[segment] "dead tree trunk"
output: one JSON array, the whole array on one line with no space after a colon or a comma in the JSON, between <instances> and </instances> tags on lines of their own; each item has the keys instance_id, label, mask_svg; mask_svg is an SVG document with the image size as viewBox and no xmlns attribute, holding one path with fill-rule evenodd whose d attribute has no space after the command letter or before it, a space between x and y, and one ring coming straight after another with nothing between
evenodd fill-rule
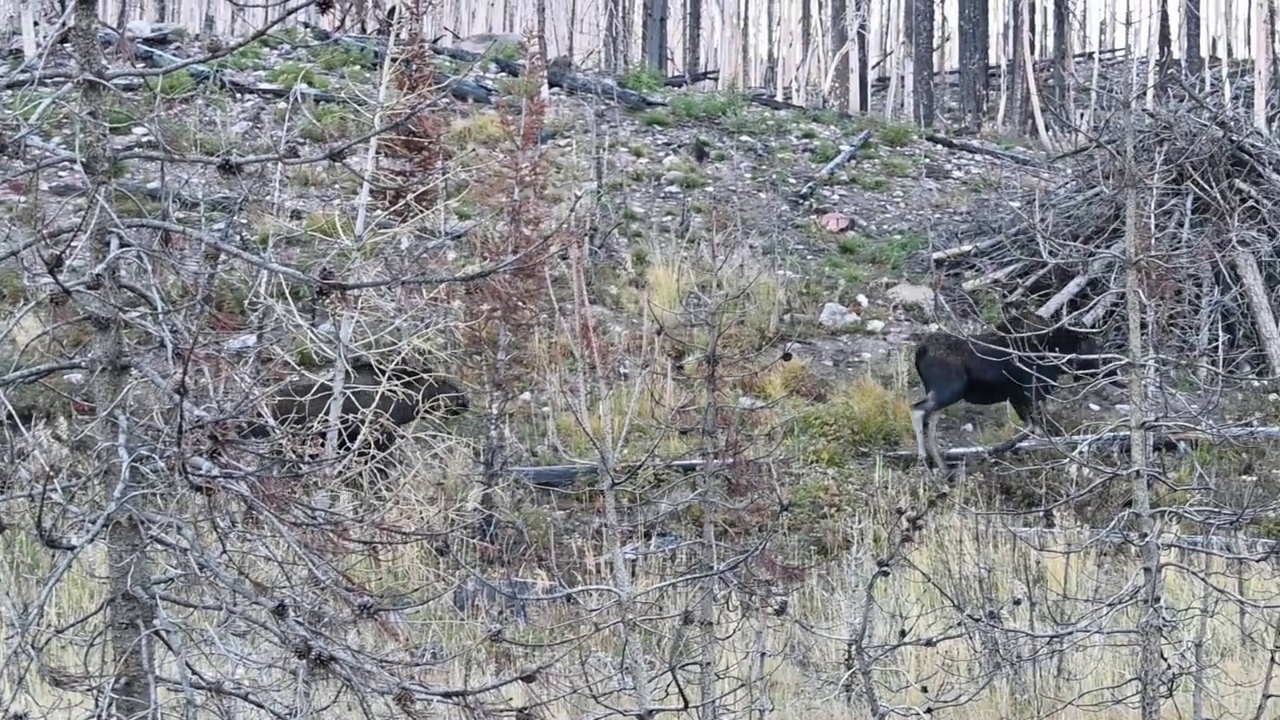
<instances>
[{"instance_id":1,"label":"dead tree trunk","mask_svg":"<svg viewBox=\"0 0 1280 720\"><path fill-rule=\"evenodd\" d=\"M662 74L667 75L667 52L668 0L644 0L644 22L642 32L642 45L644 49L644 62L645 66Z\"/></svg>"},{"instance_id":2,"label":"dead tree trunk","mask_svg":"<svg viewBox=\"0 0 1280 720\"><path fill-rule=\"evenodd\" d=\"M1027 29L1026 9L1029 4L1016 0L1012 4L1013 9L1009 24L1010 60L1007 76L1010 82L1008 89L1008 115L1005 119L1010 131L1019 136L1025 129L1025 110L1027 94L1024 65L1030 61L1026 54L1023 36Z\"/></svg>"},{"instance_id":3,"label":"dead tree trunk","mask_svg":"<svg viewBox=\"0 0 1280 720\"><path fill-rule=\"evenodd\" d=\"M1132 512L1137 521L1142 579L1139 607L1142 616L1138 623L1139 655L1137 672L1142 720L1161 720L1161 680L1164 661L1161 654L1162 632L1162 588L1160 548L1151 501L1151 482L1154 474L1152 462L1150 416L1147 405L1153 383L1152 366L1145 354L1146 327L1154 331L1154 325L1144 317L1149 307L1144 301L1144 281L1153 248L1143 240L1144 223L1140 221L1135 157L1136 79L1130 74L1130 89L1125 122L1125 240L1128 260L1125 295L1128 325L1128 351L1130 366L1129 390L1131 444Z\"/></svg>"},{"instance_id":4,"label":"dead tree trunk","mask_svg":"<svg viewBox=\"0 0 1280 720\"><path fill-rule=\"evenodd\" d=\"M814 17L813 8L815 0L802 0L800 12L801 38L801 57L803 63L809 59L813 43L813 29Z\"/></svg>"},{"instance_id":5,"label":"dead tree trunk","mask_svg":"<svg viewBox=\"0 0 1280 720\"><path fill-rule=\"evenodd\" d=\"M870 72L868 56L868 34L869 0L854 0L854 37L856 45L858 71L856 80L857 84L856 93L857 111L864 113L869 110Z\"/></svg>"},{"instance_id":6,"label":"dead tree trunk","mask_svg":"<svg viewBox=\"0 0 1280 720\"><path fill-rule=\"evenodd\" d=\"M1054 42L1053 52L1054 56L1053 82L1054 86L1054 100L1060 125L1064 122L1072 122L1073 116L1070 106L1070 94L1068 84L1069 66L1071 54L1068 41L1069 37L1068 27L1070 20L1069 0L1054 0L1053 7Z\"/></svg>"},{"instance_id":7,"label":"dead tree trunk","mask_svg":"<svg viewBox=\"0 0 1280 720\"><path fill-rule=\"evenodd\" d=\"M933 53L934 19L935 12L933 0L917 0L914 4L914 17L907 21L913 23L912 41L914 80L913 114L917 125L924 128L932 128L934 123Z\"/></svg>"},{"instance_id":8,"label":"dead tree trunk","mask_svg":"<svg viewBox=\"0 0 1280 720\"><path fill-rule=\"evenodd\" d=\"M848 7L847 0L831 0L831 49L839 58L835 66L830 93L830 103L841 110L849 110L850 90L850 63L848 54L843 51L848 42Z\"/></svg>"},{"instance_id":9,"label":"dead tree trunk","mask_svg":"<svg viewBox=\"0 0 1280 720\"><path fill-rule=\"evenodd\" d=\"M686 0L685 6L686 10L685 45L684 71L687 76L700 71L700 44L702 29L702 0Z\"/></svg>"},{"instance_id":10,"label":"dead tree trunk","mask_svg":"<svg viewBox=\"0 0 1280 720\"><path fill-rule=\"evenodd\" d=\"M107 85L103 75L105 68L98 36L98 3L94 0L76 0L72 44L79 70L79 112L75 121L76 141L86 179L93 191L83 232L95 276L86 280L73 297L94 330L91 342L92 394L98 413L95 425L102 494L107 503L107 576L109 599L106 605L106 638L112 658L106 679L111 716L119 720L148 720L157 716L153 701L154 664L152 634L157 613L148 586L147 539L139 520L140 506L148 494L128 461L132 423L124 399L128 362L121 308L128 306L120 287L120 266L113 253L113 237L102 223L112 213L94 208L93 203L110 208L115 161L106 129Z\"/></svg>"},{"instance_id":11,"label":"dead tree trunk","mask_svg":"<svg viewBox=\"0 0 1280 720\"><path fill-rule=\"evenodd\" d=\"M1201 25L1201 0L1184 0L1184 25L1183 29L1184 51L1184 72L1190 78L1197 78L1203 70L1203 59L1200 41Z\"/></svg>"},{"instance_id":12,"label":"dead tree trunk","mask_svg":"<svg viewBox=\"0 0 1280 720\"><path fill-rule=\"evenodd\" d=\"M767 27L766 31L767 49L765 72L763 80L763 85L771 90L776 90L778 86L778 68L779 60L777 50L779 9L777 0L766 0L766 17Z\"/></svg>"},{"instance_id":13,"label":"dead tree trunk","mask_svg":"<svg viewBox=\"0 0 1280 720\"><path fill-rule=\"evenodd\" d=\"M623 10L623 0L606 0L604 38L604 64L606 72L616 75L621 72L625 64L624 24L626 20Z\"/></svg>"},{"instance_id":14,"label":"dead tree trunk","mask_svg":"<svg viewBox=\"0 0 1280 720\"><path fill-rule=\"evenodd\" d=\"M958 24L960 94L962 113L966 123L973 131L982 128L983 99L988 68L986 60L987 50L981 39L981 27L986 21L983 3L978 0L960 0Z\"/></svg>"}]
</instances>

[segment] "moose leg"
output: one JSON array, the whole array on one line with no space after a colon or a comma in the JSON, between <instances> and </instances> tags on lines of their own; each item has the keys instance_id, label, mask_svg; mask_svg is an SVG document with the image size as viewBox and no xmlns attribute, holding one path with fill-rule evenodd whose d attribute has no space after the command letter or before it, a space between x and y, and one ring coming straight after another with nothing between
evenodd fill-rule
<instances>
[{"instance_id":1,"label":"moose leg","mask_svg":"<svg viewBox=\"0 0 1280 720\"><path fill-rule=\"evenodd\" d=\"M917 450L918 458L921 463L927 463L926 434L926 426L929 422L931 413L925 410L918 408L919 403L912 408L912 424L917 443Z\"/></svg>"},{"instance_id":2,"label":"moose leg","mask_svg":"<svg viewBox=\"0 0 1280 720\"><path fill-rule=\"evenodd\" d=\"M926 427L927 443L930 454L937 468L941 469L946 467L944 459L938 448L936 432L937 422L937 414L932 414L927 420Z\"/></svg>"},{"instance_id":3,"label":"moose leg","mask_svg":"<svg viewBox=\"0 0 1280 720\"><path fill-rule=\"evenodd\" d=\"M927 465L930 457L938 469L944 468L945 464L936 443L936 412L958 401L963 392L954 392L943 395L929 389L926 397L912 406L912 425L916 436L918 457L921 462Z\"/></svg>"},{"instance_id":4,"label":"moose leg","mask_svg":"<svg viewBox=\"0 0 1280 720\"><path fill-rule=\"evenodd\" d=\"M997 444L990 449L989 454L994 455L999 455L1009 451L1032 435L1040 433L1040 424L1033 402L1027 397L1016 397L1009 400L1020 420L1025 425L1024 429L1009 439Z\"/></svg>"}]
</instances>

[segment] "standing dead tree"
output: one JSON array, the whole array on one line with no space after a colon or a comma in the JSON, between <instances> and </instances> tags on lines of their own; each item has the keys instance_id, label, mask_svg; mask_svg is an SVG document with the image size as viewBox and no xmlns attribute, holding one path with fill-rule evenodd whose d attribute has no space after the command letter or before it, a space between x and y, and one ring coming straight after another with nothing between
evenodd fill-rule
<instances>
[{"instance_id":1,"label":"standing dead tree","mask_svg":"<svg viewBox=\"0 0 1280 720\"><path fill-rule=\"evenodd\" d=\"M329 399L361 393L358 355L391 367L411 356L458 376L456 387L399 377L418 391L410 402L371 401L405 431L423 406L470 389L470 367L455 356L460 316L448 289L500 277L545 249L534 242L480 256L455 235L428 238L421 228L440 224L441 177L419 174L417 203L368 190L404 162L400 149L369 141L389 131L382 110L398 107L402 145L425 156L419 167L440 169L441 123L421 108L448 96L447 89L427 81L403 91L391 81L400 70L388 64L379 69L375 119L343 114L334 129L311 97L293 96L264 118L223 86L201 85L185 67L144 68L102 50L96 4L80 2L71 41L75 64L42 72L16 91L57 98L28 108L12 160L0 172L6 187L23 187L22 212L4 195L0 309L0 397L35 396L12 410L14 481L0 488L0 539L10 560L0 572L5 647L0 653L0 705L8 715L98 714L117 720L141 720L217 706L248 719L404 712L437 699L484 709L555 654L524 658L477 686L430 676L441 660L440 639L418 628L456 621L457 612L444 601L457 578L439 558L466 526L471 446L417 423L400 444L405 460L387 500L330 481L345 465L337 461L306 476L322 493L263 467L221 433L260 419L250 400L294 369L326 364L320 400L298 387L276 416L287 423L299 414L328 427L326 454L378 426L328 423L353 407ZM490 644L486 635L447 637L449 654ZM449 179L494 171L453 164ZM363 164L340 161L355 146L368 149ZM48 190L56 172L72 189L59 195ZM196 47L187 68L213 61ZM422 626L407 620L418 612L433 616ZM66 621L79 630L67 635L55 629Z\"/></svg>"}]
</instances>

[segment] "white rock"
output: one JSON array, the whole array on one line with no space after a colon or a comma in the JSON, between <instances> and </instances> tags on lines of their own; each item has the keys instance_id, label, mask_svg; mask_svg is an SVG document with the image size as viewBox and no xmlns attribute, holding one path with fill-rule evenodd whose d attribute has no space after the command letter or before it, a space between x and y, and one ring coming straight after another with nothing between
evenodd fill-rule
<instances>
[{"instance_id":1,"label":"white rock","mask_svg":"<svg viewBox=\"0 0 1280 720\"><path fill-rule=\"evenodd\" d=\"M525 391L518 396L518 401L522 403L530 403L533 397L531 392Z\"/></svg>"},{"instance_id":2,"label":"white rock","mask_svg":"<svg viewBox=\"0 0 1280 720\"><path fill-rule=\"evenodd\" d=\"M148 36L152 34L152 27L150 22L138 19L130 21L126 24L125 31L126 38L138 38Z\"/></svg>"},{"instance_id":3,"label":"white rock","mask_svg":"<svg viewBox=\"0 0 1280 720\"><path fill-rule=\"evenodd\" d=\"M244 350L255 346L258 342L258 338L257 334L249 334L238 336L227 341L224 345L225 349L229 351Z\"/></svg>"},{"instance_id":4,"label":"white rock","mask_svg":"<svg viewBox=\"0 0 1280 720\"><path fill-rule=\"evenodd\" d=\"M838 303L828 302L822 308L817 322L824 327L834 329L842 328L859 321L859 316L851 311L846 307Z\"/></svg>"},{"instance_id":5,"label":"white rock","mask_svg":"<svg viewBox=\"0 0 1280 720\"><path fill-rule=\"evenodd\" d=\"M758 409L766 406L767 402L760 398L748 395L742 395L738 401L738 407L741 409Z\"/></svg>"},{"instance_id":6,"label":"white rock","mask_svg":"<svg viewBox=\"0 0 1280 720\"><path fill-rule=\"evenodd\" d=\"M1101 406L1098 405L1094 403L1089 403L1088 406L1093 411L1097 412L1101 410Z\"/></svg>"},{"instance_id":7,"label":"white rock","mask_svg":"<svg viewBox=\"0 0 1280 720\"><path fill-rule=\"evenodd\" d=\"M859 306L864 309L869 306L869 300L865 294L858 293L855 297L855 299Z\"/></svg>"},{"instance_id":8,"label":"white rock","mask_svg":"<svg viewBox=\"0 0 1280 720\"><path fill-rule=\"evenodd\" d=\"M865 322L864 329L870 333L878 333L884 330L886 323L883 321L877 319L873 319Z\"/></svg>"},{"instance_id":9,"label":"white rock","mask_svg":"<svg viewBox=\"0 0 1280 720\"><path fill-rule=\"evenodd\" d=\"M959 428L964 432L968 433L972 433L975 429L972 423L966 423Z\"/></svg>"}]
</instances>

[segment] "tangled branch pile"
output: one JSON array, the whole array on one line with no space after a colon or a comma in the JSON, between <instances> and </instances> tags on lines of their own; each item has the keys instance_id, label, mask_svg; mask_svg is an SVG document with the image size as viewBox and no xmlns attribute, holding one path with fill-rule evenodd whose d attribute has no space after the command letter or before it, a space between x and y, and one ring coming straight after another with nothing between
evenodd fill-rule
<instances>
[{"instance_id":1,"label":"tangled branch pile","mask_svg":"<svg viewBox=\"0 0 1280 720\"><path fill-rule=\"evenodd\" d=\"M1255 130L1246 114L1201 103L1191 110L1146 112L1136 118L1132 173L1126 172L1125 148L1118 142L1103 143L1075 157L1065 179L1048 188L1033 189L1005 204L1003 216L970 230L983 238L935 253L932 260L949 274L960 278L963 291L988 291L997 303L1029 304L1046 317L1065 311L1085 326L1104 327L1123 306L1127 252L1125 233L1125 184L1130 177L1136 187L1139 264L1145 304L1152 310L1149 320L1162 352L1180 352L1227 367L1267 358L1273 371L1280 372L1280 338L1273 309L1280 285L1280 207L1280 146Z\"/></svg>"}]
</instances>

